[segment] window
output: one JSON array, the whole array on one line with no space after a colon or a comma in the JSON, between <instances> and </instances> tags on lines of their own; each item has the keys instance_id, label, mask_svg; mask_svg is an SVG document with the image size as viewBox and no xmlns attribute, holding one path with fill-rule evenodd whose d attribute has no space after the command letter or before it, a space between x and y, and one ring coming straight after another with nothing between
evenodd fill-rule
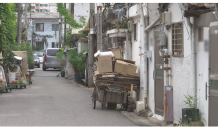
<instances>
[{"instance_id":1,"label":"window","mask_svg":"<svg viewBox=\"0 0 218 130\"><path fill-rule=\"evenodd\" d=\"M47 9L40 9L40 12L48 12Z\"/></svg>"},{"instance_id":2,"label":"window","mask_svg":"<svg viewBox=\"0 0 218 130\"><path fill-rule=\"evenodd\" d=\"M50 56L56 56L56 53L60 50L58 49L48 49L47 51L47 55Z\"/></svg>"},{"instance_id":3,"label":"window","mask_svg":"<svg viewBox=\"0 0 218 130\"><path fill-rule=\"evenodd\" d=\"M36 47L40 49L44 49L44 43L42 42L36 42Z\"/></svg>"},{"instance_id":4,"label":"window","mask_svg":"<svg viewBox=\"0 0 218 130\"><path fill-rule=\"evenodd\" d=\"M137 28L136 25L138 24L134 24L134 40L137 40Z\"/></svg>"},{"instance_id":5,"label":"window","mask_svg":"<svg viewBox=\"0 0 218 130\"><path fill-rule=\"evenodd\" d=\"M183 23L174 23L176 24L172 24L172 55L175 56L183 56Z\"/></svg>"},{"instance_id":6,"label":"window","mask_svg":"<svg viewBox=\"0 0 218 130\"><path fill-rule=\"evenodd\" d=\"M44 23L36 23L36 31L42 31L43 33L44 29Z\"/></svg>"},{"instance_id":7,"label":"window","mask_svg":"<svg viewBox=\"0 0 218 130\"><path fill-rule=\"evenodd\" d=\"M35 6L31 6L31 9L35 9Z\"/></svg>"},{"instance_id":8,"label":"window","mask_svg":"<svg viewBox=\"0 0 218 130\"><path fill-rule=\"evenodd\" d=\"M56 45L55 42L52 42L52 48L57 48L58 48L59 42L56 42ZM56 46L57 46L58 47L56 47Z\"/></svg>"},{"instance_id":9,"label":"window","mask_svg":"<svg viewBox=\"0 0 218 130\"><path fill-rule=\"evenodd\" d=\"M52 24L52 31L58 31L59 29L59 24Z\"/></svg>"},{"instance_id":10,"label":"window","mask_svg":"<svg viewBox=\"0 0 218 130\"><path fill-rule=\"evenodd\" d=\"M202 28L198 28L198 42L203 41L203 28L201 27Z\"/></svg>"},{"instance_id":11,"label":"window","mask_svg":"<svg viewBox=\"0 0 218 130\"><path fill-rule=\"evenodd\" d=\"M36 6L39 6L39 4L36 4Z\"/></svg>"},{"instance_id":12,"label":"window","mask_svg":"<svg viewBox=\"0 0 218 130\"><path fill-rule=\"evenodd\" d=\"M36 9L36 12L39 12L39 9Z\"/></svg>"},{"instance_id":13,"label":"window","mask_svg":"<svg viewBox=\"0 0 218 130\"><path fill-rule=\"evenodd\" d=\"M45 4L40 4L41 7L47 7L49 5Z\"/></svg>"}]
</instances>

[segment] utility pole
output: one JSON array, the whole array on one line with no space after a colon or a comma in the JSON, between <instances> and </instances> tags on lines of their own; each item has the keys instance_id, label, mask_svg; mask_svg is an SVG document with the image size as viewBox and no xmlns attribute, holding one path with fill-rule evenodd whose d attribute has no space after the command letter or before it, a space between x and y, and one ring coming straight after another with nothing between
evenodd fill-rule
<instances>
[{"instance_id":1,"label":"utility pole","mask_svg":"<svg viewBox=\"0 0 218 130\"><path fill-rule=\"evenodd\" d=\"M22 11L23 13L22 8L22 3L18 3L18 17L17 22L18 20L17 29L17 41L18 45L21 45L21 35L22 31L21 33L22 29Z\"/></svg>"},{"instance_id":2,"label":"utility pole","mask_svg":"<svg viewBox=\"0 0 218 130\"><path fill-rule=\"evenodd\" d=\"M25 34L25 39L24 39L26 44L27 41L27 37L28 29L28 25L27 12L27 8L28 4L26 2L25 4L25 29L26 27Z\"/></svg>"},{"instance_id":3,"label":"utility pole","mask_svg":"<svg viewBox=\"0 0 218 130\"><path fill-rule=\"evenodd\" d=\"M60 13L59 16L59 48L61 48L61 41L62 27L62 19Z\"/></svg>"},{"instance_id":4,"label":"utility pole","mask_svg":"<svg viewBox=\"0 0 218 130\"><path fill-rule=\"evenodd\" d=\"M65 17L64 22L65 22L64 27L64 44L66 41L66 19ZM64 3L65 7L66 9L66 3Z\"/></svg>"},{"instance_id":5,"label":"utility pole","mask_svg":"<svg viewBox=\"0 0 218 130\"><path fill-rule=\"evenodd\" d=\"M88 43L88 87L91 88L89 87L94 87L93 78L93 69L92 69L94 62L94 34L95 36L93 29L94 31L93 27L94 29L94 14L91 13L94 13L94 3L90 3L90 21L89 28Z\"/></svg>"}]
</instances>

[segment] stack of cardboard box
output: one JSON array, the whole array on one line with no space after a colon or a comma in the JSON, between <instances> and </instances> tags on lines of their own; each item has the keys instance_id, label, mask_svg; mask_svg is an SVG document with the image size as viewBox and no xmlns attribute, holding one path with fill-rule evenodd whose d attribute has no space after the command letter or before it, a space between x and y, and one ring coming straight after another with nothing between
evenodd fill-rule
<instances>
[{"instance_id":1,"label":"stack of cardboard box","mask_svg":"<svg viewBox=\"0 0 218 130\"><path fill-rule=\"evenodd\" d=\"M110 86L121 90L131 90L131 85L134 86L138 85L140 82L140 78L136 73L137 66L136 66L134 61L127 60L121 59L121 48L119 47L115 48L110 48L109 51L105 52L101 52L99 51L94 54L94 56L96 59L97 66L97 70L95 71L95 75L93 78L94 83L98 86L105 87L109 88L108 87ZM134 89L133 87L132 90Z\"/></svg>"},{"instance_id":2,"label":"stack of cardboard box","mask_svg":"<svg viewBox=\"0 0 218 130\"><path fill-rule=\"evenodd\" d=\"M95 59L96 57L97 65L97 71L95 71L95 74L115 73L122 75L135 76L137 76L136 72L137 66L136 66L134 61L127 60L121 59L121 48L119 47L115 48L111 48L109 49L110 51L105 52L101 52L99 51L94 54Z\"/></svg>"}]
</instances>

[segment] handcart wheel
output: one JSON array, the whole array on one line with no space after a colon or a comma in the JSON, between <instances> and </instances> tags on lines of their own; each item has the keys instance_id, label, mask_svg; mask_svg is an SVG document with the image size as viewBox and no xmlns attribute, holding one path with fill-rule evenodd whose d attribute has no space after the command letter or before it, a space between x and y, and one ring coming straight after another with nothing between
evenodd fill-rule
<instances>
[{"instance_id":1,"label":"handcart wheel","mask_svg":"<svg viewBox=\"0 0 218 130\"><path fill-rule=\"evenodd\" d=\"M96 90L94 88L92 96L92 106L94 110L96 107Z\"/></svg>"}]
</instances>

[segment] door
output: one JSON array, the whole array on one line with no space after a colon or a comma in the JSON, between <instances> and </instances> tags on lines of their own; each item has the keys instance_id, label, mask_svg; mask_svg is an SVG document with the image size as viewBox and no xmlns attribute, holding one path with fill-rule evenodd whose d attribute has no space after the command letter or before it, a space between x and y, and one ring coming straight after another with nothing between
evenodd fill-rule
<instances>
[{"instance_id":1,"label":"door","mask_svg":"<svg viewBox=\"0 0 218 130\"><path fill-rule=\"evenodd\" d=\"M164 101L164 80L163 76L164 72L162 68L163 66L163 57L159 55L160 46L159 45L160 40L159 39L159 27L157 27L154 32L154 38L155 36L154 43L155 53L154 76L155 92L155 113L163 116L164 104L163 105Z\"/></svg>"},{"instance_id":2,"label":"door","mask_svg":"<svg viewBox=\"0 0 218 130\"><path fill-rule=\"evenodd\" d=\"M210 27L210 40L209 47L210 45L209 56L209 110L209 126L218 126L218 60L217 55L218 57L218 50L217 52L218 46L218 26L213 26L215 27Z\"/></svg>"}]
</instances>

